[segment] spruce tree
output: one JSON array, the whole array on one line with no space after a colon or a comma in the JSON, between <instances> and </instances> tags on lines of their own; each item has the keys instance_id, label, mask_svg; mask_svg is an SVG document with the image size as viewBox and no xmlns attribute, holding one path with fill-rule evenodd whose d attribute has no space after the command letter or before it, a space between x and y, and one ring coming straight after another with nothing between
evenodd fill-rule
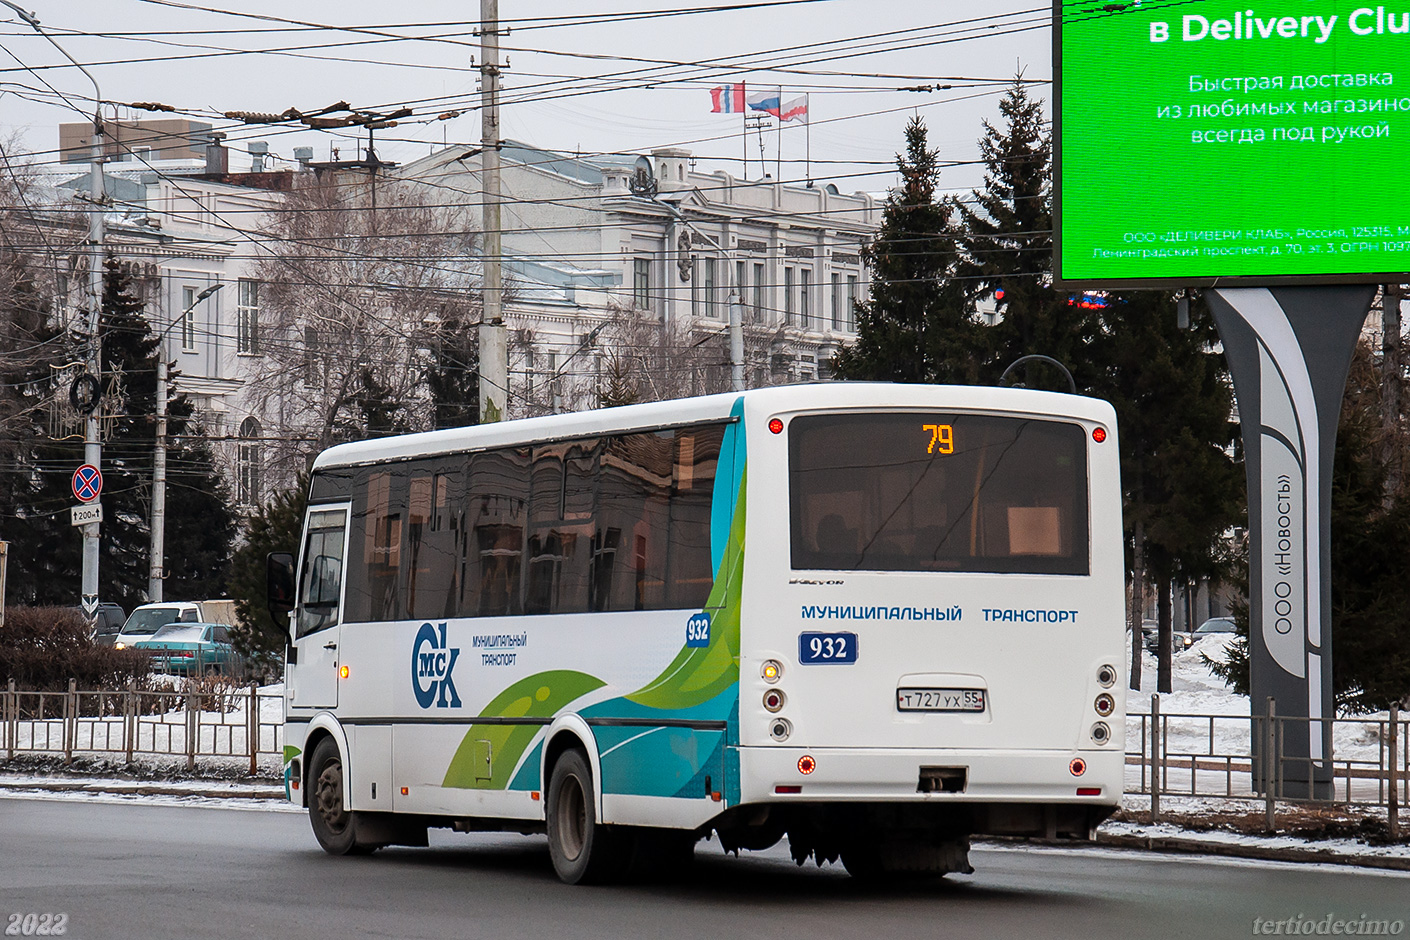
<instances>
[{"instance_id":1,"label":"spruce tree","mask_svg":"<svg viewBox=\"0 0 1410 940\"><path fill-rule=\"evenodd\" d=\"M150 329L142 302L133 292L129 277L114 257L106 262L100 332L110 429L103 451L104 490L100 569L100 595L129 609L145 601L149 574L151 487L155 443L156 365L161 343ZM201 428L193 421L193 405L184 394L169 399L167 507L164 532L166 572L172 579L164 584L164 599L195 599L221 594L228 568L235 527L227 492Z\"/></svg>"},{"instance_id":2,"label":"spruce tree","mask_svg":"<svg viewBox=\"0 0 1410 940\"><path fill-rule=\"evenodd\" d=\"M451 316L436 328L432 362L426 373L426 385L432 408L432 427L436 429L471 426L479 423L479 402L478 341L475 328L467 316Z\"/></svg>"},{"instance_id":3,"label":"spruce tree","mask_svg":"<svg viewBox=\"0 0 1410 940\"><path fill-rule=\"evenodd\" d=\"M67 396L69 389L56 387L51 366L73 361L78 355L63 330L52 324L49 304L37 286L25 256L7 249L0 249L0 538L9 542L7 602L13 605L75 605L80 600L81 533L67 525L68 508L74 503L68 477L83 460L82 443L56 442L50 439L49 417L54 394Z\"/></svg>"},{"instance_id":4,"label":"spruce tree","mask_svg":"<svg viewBox=\"0 0 1410 940\"><path fill-rule=\"evenodd\" d=\"M1177 580L1226 579L1221 547L1225 533L1243 520L1244 477L1241 464L1232 457L1238 436L1227 369L1221 355L1214 351L1217 338L1211 314L1197 297L1191 304L1192 330L1178 327L1175 298L1169 292L1143 291L1102 297L1094 315L1099 327L1089 348L1089 393L1112 402L1117 412L1125 508L1123 518L1134 587L1150 584L1156 588L1161 654L1158 658L1157 691L1171 691L1171 593ZM1134 637L1132 683L1138 689L1140 637Z\"/></svg>"},{"instance_id":5,"label":"spruce tree","mask_svg":"<svg viewBox=\"0 0 1410 940\"><path fill-rule=\"evenodd\" d=\"M940 171L935 152L928 147L926 125L916 116L906 126L906 153L897 157L901 184L888 195L877 236L861 253L870 273L870 297L857 304L857 341L834 356L833 371L838 378L854 380L888 380L901 382L973 384L979 377L980 327L967 312L963 288L953 275L958 260L949 204L936 198Z\"/></svg>"},{"instance_id":6,"label":"spruce tree","mask_svg":"<svg viewBox=\"0 0 1410 940\"><path fill-rule=\"evenodd\" d=\"M306 473L300 475L292 487L276 493L250 517L244 542L235 553L231 564L230 596L234 599L240 623L233 634L236 646L244 655L274 659L282 652L286 639L287 623L276 623L268 613L266 586L267 556L274 552L298 553L310 479Z\"/></svg>"},{"instance_id":7,"label":"spruce tree","mask_svg":"<svg viewBox=\"0 0 1410 940\"><path fill-rule=\"evenodd\" d=\"M988 360L982 375L987 382L996 382L1007 367L1025 355L1044 355L1062 362L1074 375L1080 388L1091 381L1087 348L1093 329L1084 309L1072 305L1052 287L1053 216L1051 207L1052 147L1040 100L1031 98L1023 81L1017 77L998 105L1004 121L998 128L986 120L979 148L985 168L984 188L972 191L967 200L956 200L958 243L963 259L956 269L971 303L994 296L1002 319L985 333ZM1050 366L1035 362L1022 367L1021 379L1026 386L1066 390L1066 381Z\"/></svg>"}]
</instances>

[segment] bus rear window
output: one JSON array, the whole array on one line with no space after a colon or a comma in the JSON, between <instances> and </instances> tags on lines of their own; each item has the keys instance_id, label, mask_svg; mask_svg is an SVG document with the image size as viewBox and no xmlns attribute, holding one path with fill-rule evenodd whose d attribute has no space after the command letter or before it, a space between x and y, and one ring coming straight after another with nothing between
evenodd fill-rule
<instances>
[{"instance_id":1,"label":"bus rear window","mask_svg":"<svg viewBox=\"0 0 1410 940\"><path fill-rule=\"evenodd\" d=\"M792 568L796 569L988 572L1086 575L1089 571L1086 435L1080 425L1052 420L963 414L912 412L802 416L789 425Z\"/></svg>"}]
</instances>

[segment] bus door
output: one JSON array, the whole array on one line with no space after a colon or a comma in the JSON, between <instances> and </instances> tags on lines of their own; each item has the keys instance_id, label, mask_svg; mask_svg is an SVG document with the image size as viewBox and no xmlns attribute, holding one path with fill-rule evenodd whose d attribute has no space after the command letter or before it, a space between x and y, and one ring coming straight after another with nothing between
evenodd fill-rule
<instances>
[{"instance_id":1,"label":"bus door","mask_svg":"<svg viewBox=\"0 0 1410 940\"><path fill-rule=\"evenodd\" d=\"M311 506L307 516L298 587L298 605L294 622L294 643L296 662L289 672L292 688L291 706L298 708L332 708L338 705L339 640L344 591L344 561L346 557L346 534L349 506Z\"/></svg>"}]
</instances>

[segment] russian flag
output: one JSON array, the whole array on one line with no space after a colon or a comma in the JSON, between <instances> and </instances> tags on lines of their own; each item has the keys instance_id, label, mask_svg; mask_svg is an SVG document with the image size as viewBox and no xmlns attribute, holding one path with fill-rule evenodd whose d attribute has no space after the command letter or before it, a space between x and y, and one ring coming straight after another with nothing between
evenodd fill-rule
<instances>
[{"instance_id":1,"label":"russian flag","mask_svg":"<svg viewBox=\"0 0 1410 940\"><path fill-rule=\"evenodd\" d=\"M728 84L711 89L712 103L712 113L736 113L744 111L746 102L744 82L734 84Z\"/></svg>"},{"instance_id":2,"label":"russian flag","mask_svg":"<svg viewBox=\"0 0 1410 940\"><path fill-rule=\"evenodd\" d=\"M780 116L781 89L776 89L771 92L758 92L748 95L748 109L766 112L776 117Z\"/></svg>"}]
</instances>

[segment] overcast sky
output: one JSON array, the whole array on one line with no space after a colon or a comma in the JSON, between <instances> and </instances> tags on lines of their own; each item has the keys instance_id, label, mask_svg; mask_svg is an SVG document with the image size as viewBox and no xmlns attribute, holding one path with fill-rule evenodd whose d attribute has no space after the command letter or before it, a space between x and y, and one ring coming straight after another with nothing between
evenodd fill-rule
<instances>
[{"instance_id":1,"label":"overcast sky","mask_svg":"<svg viewBox=\"0 0 1410 940\"><path fill-rule=\"evenodd\" d=\"M706 169L744 170L740 115L711 114L710 87L742 79L754 91L782 86L785 98L810 92L811 129L792 121L782 132L783 179L801 179L810 135L813 179L836 182L841 190L882 191L895 180L890 168L907 118L919 111L943 160L974 160L983 118L995 120L1001 87L964 79L1051 78L1049 13L1031 0L817 0L743 10L631 19L636 14L679 9L659 0L500 0L500 19L508 27L503 136L567 152L642 152L671 145L691 149ZM23 0L70 55L91 68L106 101L167 103L186 116L225 127L222 111L311 111L339 101L381 112L408 105L416 114L377 136L380 158L406 163L443 144L479 141L478 76L477 0L418 0L397 4L364 0L240 0L225 6L206 0ZM53 151L59 123L83 119L42 84L47 81L85 113L92 111L93 84L65 63L60 53L0 5L0 137L17 131L29 152ZM291 159L294 146L313 146L316 159L359 157L352 134L237 126L230 128L231 170L248 170L247 142L266 139L276 157ZM979 182L978 170L962 166L945 172L943 186L963 189ZM357 27L419 39L403 40L317 26ZM751 179L759 175L759 140L750 135ZM779 141L772 131L764 137L771 173ZM954 88L912 93L897 88L940 82ZM719 0L696 0L685 8L717 8ZM316 26L298 26L257 17L293 18ZM456 109L464 115L439 122L435 117ZM1049 99L1049 85L1035 91Z\"/></svg>"}]
</instances>

